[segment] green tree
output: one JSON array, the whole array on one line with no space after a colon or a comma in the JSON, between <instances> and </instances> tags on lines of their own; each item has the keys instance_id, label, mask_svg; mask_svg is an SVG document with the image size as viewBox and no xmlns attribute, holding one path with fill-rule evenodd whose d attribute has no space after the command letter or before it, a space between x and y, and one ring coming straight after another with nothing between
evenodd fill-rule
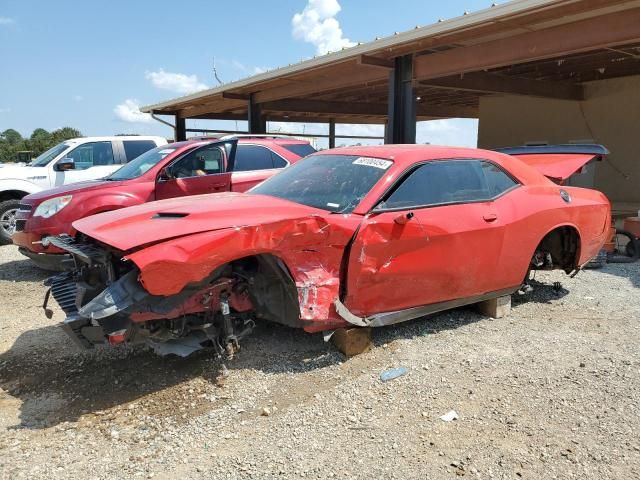
<instances>
[{"instance_id":1,"label":"green tree","mask_svg":"<svg viewBox=\"0 0 640 480\"><path fill-rule=\"evenodd\" d=\"M0 134L4 140L5 141L10 145L15 145L23 141L21 134L17 131L13 129L7 129Z\"/></svg>"},{"instance_id":2,"label":"green tree","mask_svg":"<svg viewBox=\"0 0 640 480\"><path fill-rule=\"evenodd\" d=\"M69 127L64 127L59 129L58 129L51 132L52 142L51 146L52 146L62 141L74 138L81 137L82 135L80 131L76 129Z\"/></svg>"},{"instance_id":3,"label":"green tree","mask_svg":"<svg viewBox=\"0 0 640 480\"><path fill-rule=\"evenodd\" d=\"M13 129L8 129L0 133L0 162L15 162L17 158L17 152L26 150L31 151L34 158L50 148L63 141L83 136L79 130L69 127L65 127L51 132L41 128L36 128L28 139L24 139L19 132Z\"/></svg>"},{"instance_id":4,"label":"green tree","mask_svg":"<svg viewBox=\"0 0 640 480\"><path fill-rule=\"evenodd\" d=\"M8 129L0 133L0 161L5 162L16 161L17 152L25 149L25 143L20 133L13 129Z\"/></svg>"},{"instance_id":5,"label":"green tree","mask_svg":"<svg viewBox=\"0 0 640 480\"><path fill-rule=\"evenodd\" d=\"M34 157L39 155L45 151L49 148L52 141L52 137L50 133L46 130L41 128L36 128L33 132L30 137L29 142L29 148L33 153Z\"/></svg>"}]
</instances>

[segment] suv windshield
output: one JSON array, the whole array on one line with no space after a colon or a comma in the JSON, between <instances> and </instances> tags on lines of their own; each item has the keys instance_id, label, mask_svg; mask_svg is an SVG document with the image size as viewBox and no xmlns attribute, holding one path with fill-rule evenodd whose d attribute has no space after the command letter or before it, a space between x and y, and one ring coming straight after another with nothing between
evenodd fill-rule
<instances>
[{"instance_id":1,"label":"suv windshield","mask_svg":"<svg viewBox=\"0 0 640 480\"><path fill-rule=\"evenodd\" d=\"M268 195L336 213L350 213L360 202L383 175L393 162L389 160L349 155L326 155L320 154L311 156L291 166L252 189L251 193Z\"/></svg>"},{"instance_id":2,"label":"suv windshield","mask_svg":"<svg viewBox=\"0 0 640 480\"><path fill-rule=\"evenodd\" d=\"M36 159L32 161L31 166L40 167L45 166L49 163L61 153L65 150L71 146L71 145L63 142L51 148L40 155Z\"/></svg>"},{"instance_id":3,"label":"suv windshield","mask_svg":"<svg viewBox=\"0 0 640 480\"><path fill-rule=\"evenodd\" d=\"M128 163L105 179L116 181L117 180L127 180L139 177L156 165L167 156L173 153L178 148L173 148L165 146L161 146L147 151Z\"/></svg>"}]
</instances>

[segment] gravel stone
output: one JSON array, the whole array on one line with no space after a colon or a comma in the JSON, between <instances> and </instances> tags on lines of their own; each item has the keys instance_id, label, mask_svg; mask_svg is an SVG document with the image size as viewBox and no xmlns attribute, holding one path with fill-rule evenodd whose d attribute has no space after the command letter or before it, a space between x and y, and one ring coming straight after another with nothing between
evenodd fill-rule
<instances>
[{"instance_id":1,"label":"gravel stone","mask_svg":"<svg viewBox=\"0 0 640 480\"><path fill-rule=\"evenodd\" d=\"M347 360L319 335L261 323L232 361L223 364L210 352L199 352L188 358L160 358L144 347L98 348L87 352L77 348L58 326L64 315L53 303L54 317L47 320L41 308L47 274L31 265L13 246L2 246L0 250L0 470L2 478L97 479L155 478L304 479L346 478L435 479L468 476L472 478L572 478L605 479L640 478L640 353L640 264L619 264L582 272L572 280L561 272L539 272L533 294L515 298L510 316L492 321L469 307L374 331L372 350ZM379 381L380 372L395 366L407 367L409 373L387 384ZM443 423L438 417L454 408L462 420ZM553 282L562 282L563 289L553 289Z\"/></svg>"}]
</instances>

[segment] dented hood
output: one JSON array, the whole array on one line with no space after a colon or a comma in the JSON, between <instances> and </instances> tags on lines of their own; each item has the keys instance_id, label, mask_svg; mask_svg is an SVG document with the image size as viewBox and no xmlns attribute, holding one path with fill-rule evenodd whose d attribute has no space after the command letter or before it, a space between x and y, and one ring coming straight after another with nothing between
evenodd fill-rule
<instances>
[{"instance_id":1,"label":"dented hood","mask_svg":"<svg viewBox=\"0 0 640 480\"><path fill-rule=\"evenodd\" d=\"M96 215L79 220L72 224L75 229L101 242L123 251L127 251L139 247L186 235L224 229L298 218L316 213L320 215L326 213L321 210L269 196L241 193L227 193L184 197L147 203L137 206Z\"/></svg>"}]
</instances>

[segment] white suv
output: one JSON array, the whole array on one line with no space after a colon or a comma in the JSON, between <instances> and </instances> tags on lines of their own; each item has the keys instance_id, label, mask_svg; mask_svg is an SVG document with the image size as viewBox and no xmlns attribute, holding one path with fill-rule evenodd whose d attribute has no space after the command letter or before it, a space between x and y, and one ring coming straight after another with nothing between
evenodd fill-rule
<instances>
[{"instance_id":1,"label":"white suv","mask_svg":"<svg viewBox=\"0 0 640 480\"><path fill-rule=\"evenodd\" d=\"M39 156L29 164L6 164L0 170L0 245L11 243L11 236L15 229L15 214L18 209L20 199L29 194L71 183L102 178L110 174L129 161L150 149L167 144L166 138L152 136L113 136L109 137L87 137L68 140L56 145Z\"/></svg>"}]
</instances>

